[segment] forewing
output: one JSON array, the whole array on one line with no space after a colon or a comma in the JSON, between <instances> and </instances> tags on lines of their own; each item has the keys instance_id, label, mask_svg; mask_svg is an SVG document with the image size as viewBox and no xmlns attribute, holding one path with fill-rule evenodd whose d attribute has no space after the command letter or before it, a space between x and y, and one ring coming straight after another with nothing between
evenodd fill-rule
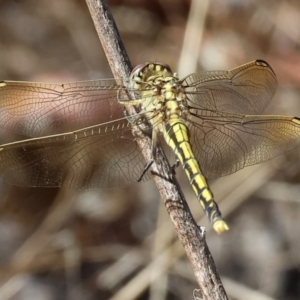
<instances>
[{"instance_id":1,"label":"forewing","mask_svg":"<svg viewBox=\"0 0 300 300\"><path fill-rule=\"evenodd\" d=\"M265 61L258 60L243 65L229 71L217 71L201 72L189 75L182 82L185 92L190 102L189 105L196 108L205 110L231 113L250 114L257 114L262 113L275 93L277 82L275 74L269 65Z\"/></svg>"},{"instance_id":2,"label":"forewing","mask_svg":"<svg viewBox=\"0 0 300 300\"><path fill-rule=\"evenodd\" d=\"M56 84L4 81L0 83L0 127L21 134L33 137L41 136L77 130L85 127L103 123L123 116L123 109L117 100L118 94L127 95L123 91L126 83L124 82L124 86L116 84L114 79L105 80L87 81L62 84Z\"/></svg>"},{"instance_id":3,"label":"forewing","mask_svg":"<svg viewBox=\"0 0 300 300\"><path fill-rule=\"evenodd\" d=\"M191 142L195 156L199 160L203 173L208 177L215 178L233 173L247 166L260 163L300 146L300 119L292 117L259 115L236 115L211 113L199 118L194 116L188 125L190 130Z\"/></svg>"},{"instance_id":4,"label":"forewing","mask_svg":"<svg viewBox=\"0 0 300 300\"><path fill-rule=\"evenodd\" d=\"M137 182L145 166L145 162L134 138L131 132L131 125L124 117L123 119L83 129L78 131L46 137L38 138L2 145L0 149L0 175L2 180L10 184L25 186L44 187L57 187L66 186L72 188L78 188L86 190L99 188L104 189L118 188L124 186ZM149 179L149 174L146 174L143 179L145 180Z\"/></svg>"}]
</instances>

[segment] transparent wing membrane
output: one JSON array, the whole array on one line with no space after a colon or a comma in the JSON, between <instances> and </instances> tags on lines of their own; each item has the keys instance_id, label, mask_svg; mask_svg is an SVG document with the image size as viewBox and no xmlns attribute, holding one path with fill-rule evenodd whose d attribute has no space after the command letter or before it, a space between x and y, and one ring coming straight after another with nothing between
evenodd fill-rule
<instances>
[{"instance_id":1,"label":"transparent wing membrane","mask_svg":"<svg viewBox=\"0 0 300 300\"><path fill-rule=\"evenodd\" d=\"M265 62L261 61L256 61L249 63L228 71L217 71L201 72L189 75L182 81L182 85L186 86L185 91L193 107L204 110L232 113L249 114L257 114L262 113L274 95L277 85L276 77L273 71L269 66L267 67Z\"/></svg>"},{"instance_id":2,"label":"transparent wing membrane","mask_svg":"<svg viewBox=\"0 0 300 300\"><path fill-rule=\"evenodd\" d=\"M117 102L117 96L125 86L118 86L113 79L104 80L89 81L61 84L55 84L7 81L0 83L0 124L2 128L21 134L33 137L41 136L72 131L97 124L101 124L111 120L123 117L123 107ZM126 97L126 93L122 93L122 97Z\"/></svg>"},{"instance_id":3,"label":"transparent wing membrane","mask_svg":"<svg viewBox=\"0 0 300 300\"><path fill-rule=\"evenodd\" d=\"M204 174L209 178L215 178L233 173L247 166L260 163L284 153L297 147L300 145L300 123L299 118L278 116L250 115L242 116L244 115L223 114L219 115L213 114L210 116L201 116L201 111L198 112L201 119L201 124L197 123L197 117L195 122L190 122L188 125L191 135L191 142L195 156L198 159Z\"/></svg>"},{"instance_id":4,"label":"transparent wing membrane","mask_svg":"<svg viewBox=\"0 0 300 300\"><path fill-rule=\"evenodd\" d=\"M9 144L0 149L0 177L7 183L25 186L46 187L61 187L63 186L88 190L98 188L107 189L125 186L137 182L144 167L145 162L131 132L131 126L126 119L99 125L73 132L28 140ZM144 180L149 179L146 174Z\"/></svg>"}]
</instances>

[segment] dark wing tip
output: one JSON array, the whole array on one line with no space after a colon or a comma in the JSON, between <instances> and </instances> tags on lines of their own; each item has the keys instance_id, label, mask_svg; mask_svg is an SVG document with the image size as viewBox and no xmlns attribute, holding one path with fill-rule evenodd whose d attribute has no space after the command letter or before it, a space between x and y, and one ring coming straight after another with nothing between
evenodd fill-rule
<instances>
[{"instance_id":1,"label":"dark wing tip","mask_svg":"<svg viewBox=\"0 0 300 300\"><path fill-rule=\"evenodd\" d=\"M269 66L270 68L270 66L266 61L259 59L258 58L255 62L256 64L262 66L267 66L265 67Z\"/></svg>"},{"instance_id":2,"label":"dark wing tip","mask_svg":"<svg viewBox=\"0 0 300 300\"><path fill-rule=\"evenodd\" d=\"M259 59L258 58L255 62L255 64L259 66L266 67L272 70L273 73L275 74L274 70L272 68L266 61Z\"/></svg>"}]
</instances>

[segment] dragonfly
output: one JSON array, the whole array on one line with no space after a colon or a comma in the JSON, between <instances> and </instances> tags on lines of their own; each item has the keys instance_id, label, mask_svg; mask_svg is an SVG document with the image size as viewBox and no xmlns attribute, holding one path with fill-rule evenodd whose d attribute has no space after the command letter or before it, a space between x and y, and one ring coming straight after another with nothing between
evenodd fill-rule
<instances>
[{"instance_id":1,"label":"dragonfly","mask_svg":"<svg viewBox=\"0 0 300 300\"><path fill-rule=\"evenodd\" d=\"M166 64L158 62L150 62L137 66L132 72L129 78L117 79L106 79L59 84L7 81L0 81L0 127L21 135L20 140L0 145L0 176L3 181L12 185L39 187L63 187L84 189L109 189L134 184L144 172L146 163L137 144L138 137L133 133L133 129L142 127L152 140L152 157L154 161L158 141L162 140L183 167L197 198L216 232L221 233L230 228L223 218L207 182L207 178L215 178L231 174L247 166L260 163L298 147L300 143L300 118L287 116L261 115L274 95L277 85L276 75L268 63L262 60L256 60L227 71L204 71L189 75L181 80ZM135 106L138 112L132 116L124 115L124 108L127 104ZM141 180L151 179L151 172L147 171Z\"/></svg>"}]
</instances>

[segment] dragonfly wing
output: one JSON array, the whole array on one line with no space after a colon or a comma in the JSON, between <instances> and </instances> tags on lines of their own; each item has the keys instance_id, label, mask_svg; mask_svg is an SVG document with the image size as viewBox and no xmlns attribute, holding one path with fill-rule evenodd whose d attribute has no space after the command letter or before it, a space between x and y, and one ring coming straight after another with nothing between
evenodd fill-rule
<instances>
[{"instance_id":1,"label":"dragonfly wing","mask_svg":"<svg viewBox=\"0 0 300 300\"><path fill-rule=\"evenodd\" d=\"M122 106L117 102L117 95L125 88L116 84L115 80L111 79L105 80L87 81L62 84L55 84L7 81L0 82L0 127L21 134L33 137L41 136L72 131L89 126L106 122L123 116Z\"/></svg>"},{"instance_id":2,"label":"dragonfly wing","mask_svg":"<svg viewBox=\"0 0 300 300\"><path fill-rule=\"evenodd\" d=\"M204 174L208 177L215 178L233 173L247 166L260 163L300 146L300 119L293 117L258 115L217 115L212 113L211 116L202 116L201 119L193 118L189 124L191 138L191 142L195 155L199 161Z\"/></svg>"},{"instance_id":3,"label":"dragonfly wing","mask_svg":"<svg viewBox=\"0 0 300 300\"><path fill-rule=\"evenodd\" d=\"M107 189L125 186L137 182L145 166L145 162L134 138L131 132L131 125L126 119L122 119L72 132L27 140L3 145L0 148L0 175L3 181L10 184L26 186L43 187L59 187L64 186L83 189L97 189L95 188ZM143 179L149 179L149 174L146 174Z\"/></svg>"},{"instance_id":4,"label":"dragonfly wing","mask_svg":"<svg viewBox=\"0 0 300 300\"><path fill-rule=\"evenodd\" d=\"M260 59L243 65L229 71L211 71L192 74L183 79L182 84L185 88L185 92L189 100L189 105L196 108L205 110L225 112L229 113L252 114L257 114L262 113L275 93L277 85L276 75L268 64Z\"/></svg>"}]
</instances>

